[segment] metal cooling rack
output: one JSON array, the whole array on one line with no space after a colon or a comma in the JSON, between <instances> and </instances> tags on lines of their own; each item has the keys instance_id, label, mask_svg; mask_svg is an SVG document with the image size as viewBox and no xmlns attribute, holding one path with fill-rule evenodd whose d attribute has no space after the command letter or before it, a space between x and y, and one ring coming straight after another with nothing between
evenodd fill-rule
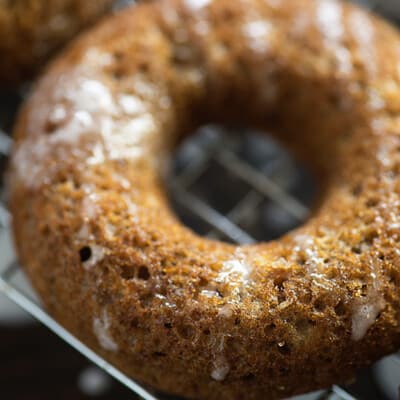
<instances>
[{"instance_id":1,"label":"metal cooling rack","mask_svg":"<svg viewBox=\"0 0 400 400\"><path fill-rule=\"evenodd\" d=\"M273 239L296 226L306 219L309 212L307 205L311 203L313 187L307 174L301 173L290 157L271 140L263 139L253 133L246 135L233 135L212 127L206 127L193 140L183 145L177 156L173 173L168 183L172 197L171 202L183 222L192 227L199 233L210 237L238 243L251 243L256 241ZM35 294L27 282L14 254L10 230L10 216L6 208L3 182L0 176L0 291L97 366L119 381L143 400L159 400L166 398L140 385L107 362L81 342L59 324L44 310ZM0 174L6 162L12 143L8 130L11 125L10 115L14 112L22 96L5 96L5 102L0 93L0 121L4 121L0 128ZM348 387L336 386L300 399L327 400L365 400L383 398L369 395L365 385L372 385L364 380ZM358 2L378 10L379 0L358 0ZM395 365L400 365L400 355L392 355L389 360ZM212 188L206 188L211 184Z\"/></svg>"},{"instance_id":2,"label":"metal cooling rack","mask_svg":"<svg viewBox=\"0 0 400 400\"><path fill-rule=\"evenodd\" d=\"M264 237L274 238L304 220L309 212L304 203L310 201L312 188L309 177L304 172L300 173L298 168L282 149L277 146L273 141L253 133L238 135L213 127L206 127L190 141L183 145L177 156L173 177L171 177L169 185L174 196L171 200L182 220L194 227L197 231L208 236L238 243L252 243ZM141 386L111 365L74 337L46 313L32 290L23 287L15 281L23 273L15 258L10 235L10 217L3 199L0 204L0 290L21 307L96 365L125 385L140 397L146 400L163 399ZM362 399L345 387L334 386L330 389L315 395L312 399L347 400ZM12 142L6 133L0 130L0 154L6 159ZM224 187L215 198L209 198L210 191L204 191L205 181L213 186L223 183ZM275 231L262 231L263 227L267 229L272 222L275 226ZM239 198L234 197L231 191L239 192ZM304 198L304 192L308 193L309 200ZM257 214L256 218L249 218L250 214ZM303 194L302 200L297 196Z\"/></svg>"}]
</instances>

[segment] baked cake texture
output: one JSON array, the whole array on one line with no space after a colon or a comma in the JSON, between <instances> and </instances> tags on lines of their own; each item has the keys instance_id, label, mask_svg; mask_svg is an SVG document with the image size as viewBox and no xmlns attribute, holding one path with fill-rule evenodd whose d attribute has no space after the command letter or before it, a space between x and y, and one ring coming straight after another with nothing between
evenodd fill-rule
<instances>
[{"instance_id":1,"label":"baked cake texture","mask_svg":"<svg viewBox=\"0 0 400 400\"><path fill-rule=\"evenodd\" d=\"M32 78L33 74L42 67L52 53L65 43L81 30L93 22L110 9L113 0L92 0L88 1L80 0L0 0L0 86L11 87L24 80Z\"/></svg>"},{"instance_id":2,"label":"baked cake texture","mask_svg":"<svg viewBox=\"0 0 400 400\"><path fill-rule=\"evenodd\" d=\"M334 0L161 0L139 4L111 17L75 41L46 71L20 113L15 130L15 143L9 175L10 204L18 255L49 312L76 336L136 380L166 392L198 399L278 399L352 379L356 371L400 347L400 179L400 37L397 30L377 17L357 7ZM299 157L307 162L321 181L321 199L307 223L274 242L237 246L200 237L181 224L169 207L163 184L165 165L176 143L200 124L210 122L246 124L271 131Z\"/></svg>"}]
</instances>

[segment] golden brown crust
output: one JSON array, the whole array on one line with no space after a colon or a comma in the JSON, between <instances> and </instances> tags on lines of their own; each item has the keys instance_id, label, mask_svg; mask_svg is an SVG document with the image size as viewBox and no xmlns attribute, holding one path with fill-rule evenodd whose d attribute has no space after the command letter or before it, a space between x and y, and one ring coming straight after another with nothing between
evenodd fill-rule
<instances>
[{"instance_id":1,"label":"golden brown crust","mask_svg":"<svg viewBox=\"0 0 400 400\"><path fill-rule=\"evenodd\" d=\"M0 86L10 86L32 77L34 73L38 71L48 59L48 57L80 31L91 24L108 10L113 2L112 0L93 0L89 1L73 0L52 0L48 1L38 0L0 0Z\"/></svg>"},{"instance_id":2,"label":"golden brown crust","mask_svg":"<svg viewBox=\"0 0 400 400\"><path fill-rule=\"evenodd\" d=\"M162 0L133 7L110 19L74 43L50 68L28 101L18 120L9 187L16 242L20 259L51 314L86 343L136 379L166 391L197 399L275 399L327 386L352 377L357 370L400 346L400 257L397 246L400 233L399 133L400 81L398 65L399 33L385 22L353 6L331 0L201 0ZM278 241L238 247L198 237L177 222L168 205L159 179L163 161L178 138L193 126L211 120L244 122L277 131L277 136L311 164L324 181L323 201L307 223Z\"/></svg>"}]
</instances>

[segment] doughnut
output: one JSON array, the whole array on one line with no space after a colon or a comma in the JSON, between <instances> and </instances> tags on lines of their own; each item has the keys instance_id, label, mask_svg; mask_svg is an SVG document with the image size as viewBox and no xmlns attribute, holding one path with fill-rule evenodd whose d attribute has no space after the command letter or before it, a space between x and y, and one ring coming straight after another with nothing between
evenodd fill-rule
<instances>
[{"instance_id":1,"label":"doughnut","mask_svg":"<svg viewBox=\"0 0 400 400\"><path fill-rule=\"evenodd\" d=\"M15 142L7 182L18 256L49 313L72 333L136 381L168 393L198 399L278 399L353 379L357 370L400 347L400 339L400 125L400 35L395 28L361 8L334 0L159 0L138 4L111 17L79 38L52 63L21 110L15 129ZM305 224L272 242L238 245L203 238L181 224L169 204L164 183L170 157L176 145L198 127L209 122L250 126L270 132L311 169L319 183L319 199Z\"/></svg>"},{"instance_id":2,"label":"doughnut","mask_svg":"<svg viewBox=\"0 0 400 400\"><path fill-rule=\"evenodd\" d=\"M81 29L93 22L110 8L112 0L94 0L89 1L73 0L53 0L49 1L35 0L1 0L0 5L0 55L1 62L0 69L0 85L10 87L25 79L32 78L33 73L37 71L54 51L64 44Z\"/></svg>"}]
</instances>

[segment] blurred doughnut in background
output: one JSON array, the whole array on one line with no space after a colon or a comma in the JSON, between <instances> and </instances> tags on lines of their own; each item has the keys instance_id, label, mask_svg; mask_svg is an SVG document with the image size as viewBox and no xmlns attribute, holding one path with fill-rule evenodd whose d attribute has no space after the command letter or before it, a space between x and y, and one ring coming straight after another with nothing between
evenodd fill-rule
<instances>
[{"instance_id":1,"label":"blurred doughnut in background","mask_svg":"<svg viewBox=\"0 0 400 400\"><path fill-rule=\"evenodd\" d=\"M36 399L44 400L56 398L62 400L116 399L121 400L136 399L132 392L91 366L89 362L63 342L46 328L36 322L27 314L0 294L0 381L2 385L0 392L0 398L11 400ZM111 0L0 0L0 87L13 87L17 84L30 79L45 65L53 53L81 30L93 23L116 4ZM374 369L365 373L358 381L358 390L351 392L357 400L384 399L397 400L398 396L400 377L400 366L394 364L393 360L385 359L376 365ZM0 130L10 131L12 123L12 116L20 100L20 94L3 92L0 95ZM371 8L391 19L400 21L400 0L353 0L356 2ZM328 399L337 400L338 396L320 393L301 397L302 400ZM2 246L0 242L0 258L4 261L12 251L10 246ZM17 276L18 286L29 292L22 276ZM1 156L1 142L0 144L0 176L5 163L5 156ZM121 7L131 2L131 0L120 0L116 3ZM254 147L259 151L260 146L258 141ZM376 387L380 387L381 393L376 392Z\"/></svg>"},{"instance_id":2,"label":"blurred doughnut in background","mask_svg":"<svg viewBox=\"0 0 400 400\"><path fill-rule=\"evenodd\" d=\"M111 9L114 0L0 0L0 87L10 87L22 81L30 78L45 65L50 55L80 31L93 23L101 16Z\"/></svg>"}]
</instances>

